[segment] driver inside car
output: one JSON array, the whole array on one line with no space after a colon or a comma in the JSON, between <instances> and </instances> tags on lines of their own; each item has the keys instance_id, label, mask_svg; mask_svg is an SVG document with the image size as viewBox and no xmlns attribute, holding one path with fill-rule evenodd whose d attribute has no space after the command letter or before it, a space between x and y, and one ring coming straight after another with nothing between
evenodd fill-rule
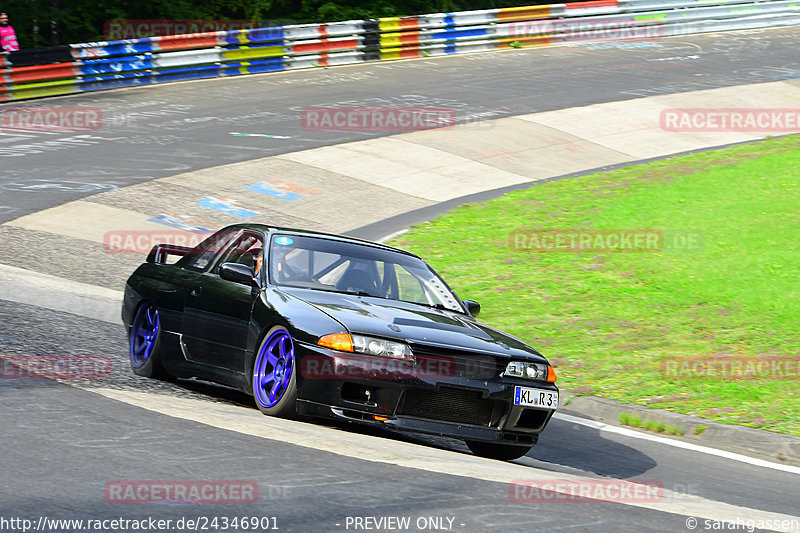
<instances>
[{"instance_id":1,"label":"driver inside car","mask_svg":"<svg viewBox=\"0 0 800 533\"><path fill-rule=\"evenodd\" d=\"M293 250L283 253L277 253L273 252L271 260L273 264L272 273L275 274L278 283L305 282L312 282L310 276L302 269L296 266L291 266L289 262Z\"/></svg>"}]
</instances>

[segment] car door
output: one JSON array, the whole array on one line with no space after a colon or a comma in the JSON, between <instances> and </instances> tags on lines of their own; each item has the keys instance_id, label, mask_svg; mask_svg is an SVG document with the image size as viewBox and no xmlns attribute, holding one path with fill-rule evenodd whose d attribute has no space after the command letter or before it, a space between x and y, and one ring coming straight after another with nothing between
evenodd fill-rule
<instances>
[{"instance_id":1,"label":"car door","mask_svg":"<svg viewBox=\"0 0 800 533\"><path fill-rule=\"evenodd\" d=\"M219 267L226 262L248 264L261 277L260 267L263 260L263 236L256 232L244 230L215 258L212 266L197 277L195 284L187 293L183 316L183 341L187 358L193 362L245 374L244 364L251 313L257 293L251 286L222 279L219 275Z\"/></svg>"}]
</instances>

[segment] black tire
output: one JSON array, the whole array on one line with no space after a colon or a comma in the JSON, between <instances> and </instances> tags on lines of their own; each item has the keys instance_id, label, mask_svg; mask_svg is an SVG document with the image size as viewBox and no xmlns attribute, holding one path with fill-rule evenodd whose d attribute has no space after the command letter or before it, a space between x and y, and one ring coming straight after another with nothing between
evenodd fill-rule
<instances>
[{"instance_id":1,"label":"black tire","mask_svg":"<svg viewBox=\"0 0 800 533\"><path fill-rule=\"evenodd\" d=\"M131 367L134 373L140 376L157 379L171 381L175 378L164 370L161 359L162 355L161 336L162 331L159 314L157 308L148 302L144 302L138 309L132 327L129 332L129 359Z\"/></svg>"},{"instance_id":2,"label":"black tire","mask_svg":"<svg viewBox=\"0 0 800 533\"><path fill-rule=\"evenodd\" d=\"M297 397L296 374L296 363L294 343L288 331L282 326L275 326L265 335L255 354L251 378L254 400L259 410L265 415L286 418L297 418L296 403ZM263 379L268 379L272 377L267 383L263 383Z\"/></svg>"},{"instance_id":3,"label":"black tire","mask_svg":"<svg viewBox=\"0 0 800 533\"><path fill-rule=\"evenodd\" d=\"M532 446L521 446L506 444L491 443L467 440L465 441L468 448L477 456L504 461L511 461L525 456L532 448Z\"/></svg>"}]
</instances>

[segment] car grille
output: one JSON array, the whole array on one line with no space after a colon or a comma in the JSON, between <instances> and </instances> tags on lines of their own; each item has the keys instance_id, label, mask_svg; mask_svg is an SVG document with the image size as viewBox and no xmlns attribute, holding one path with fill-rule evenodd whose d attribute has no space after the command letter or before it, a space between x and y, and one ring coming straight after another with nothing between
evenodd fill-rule
<instances>
[{"instance_id":1,"label":"car grille","mask_svg":"<svg viewBox=\"0 0 800 533\"><path fill-rule=\"evenodd\" d=\"M409 389L407 390L398 414L443 421L457 422L474 425L489 426L492 422L492 417L495 407L495 401L483 398L483 394L479 391L466 390L443 387L439 390Z\"/></svg>"}]
</instances>

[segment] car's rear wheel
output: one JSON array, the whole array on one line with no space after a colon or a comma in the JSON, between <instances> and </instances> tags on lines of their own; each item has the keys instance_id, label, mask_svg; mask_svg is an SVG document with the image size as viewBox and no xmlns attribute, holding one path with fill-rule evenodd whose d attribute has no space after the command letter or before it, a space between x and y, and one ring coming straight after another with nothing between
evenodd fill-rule
<instances>
[{"instance_id":1,"label":"car's rear wheel","mask_svg":"<svg viewBox=\"0 0 800 533\"><path fill-rule=\"evenodd\" d=\"M253 395L257 406L261 412L267 415L288 418L293 418L297 416L296 407L297 394L296 381L296 364L294 343L288 331L280 326L275 326L267 333L257 351L252 374Z\"/></svg>"},{"instance_id":2,"label":"car's rear wheel","mask_svg":"<svg viewBox=\"0 0 800 533\"><path fill-rule=\"evenodd\" d=\"M530 446L520 446L505 444L489 443L485 442L466 440L466 445L475 455L498 460L510 461L524 456L533 448Z\"/></svg>"},{"instance_id":3,"label":"car's rear wheel","mask_svg":"<svg viewBox=\"0 0 800 533\"><path fill-rule=\"evenodd\" d=\"M131 367L135 374L146 377L168 380L173 378L163 368L161 358L162 353L161 346L161 323L159 313L156 307L149 303L144 303L139 307L129 334L129 353Z\"/></svg>"}]
</instances>

